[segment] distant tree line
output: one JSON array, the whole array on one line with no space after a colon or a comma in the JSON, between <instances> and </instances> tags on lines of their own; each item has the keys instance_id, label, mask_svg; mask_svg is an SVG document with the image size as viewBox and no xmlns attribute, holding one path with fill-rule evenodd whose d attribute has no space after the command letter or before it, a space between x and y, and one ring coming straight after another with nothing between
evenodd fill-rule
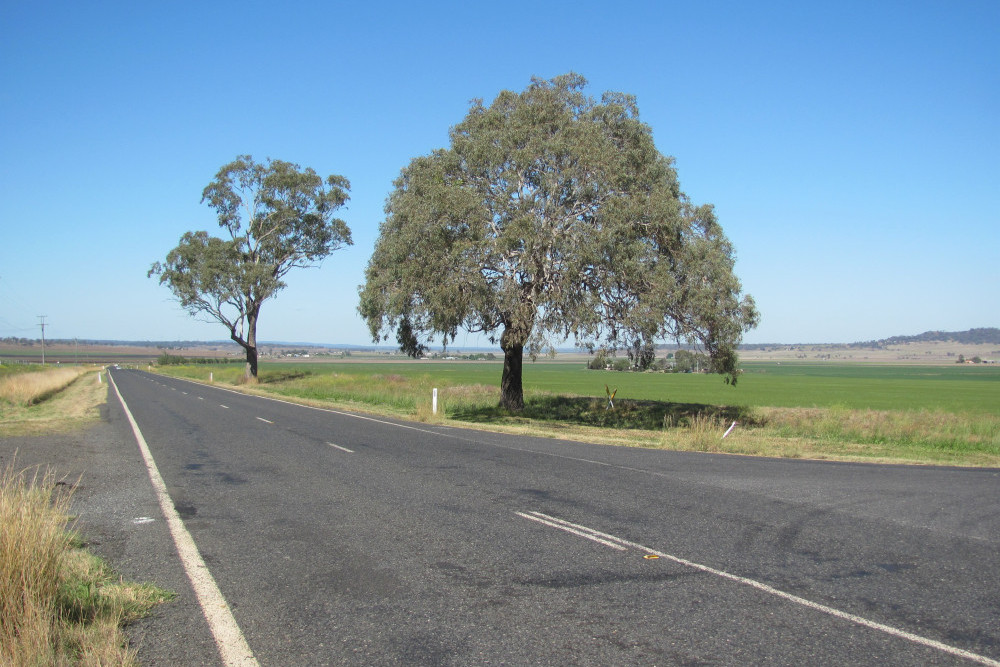
<instances>
[{"instance_id":1,"label":"distant tree line","mask_svg":"<svg viewBox=\"0 0 1000 667\"><path fill-rule=\"evenodd\" d=\"M658 358L650 351L644 351L640 354L631 354L626 357L617 357L607 350L599 348L588 363L587 368L593 370L610 370L622 372L628 371L643 372L661 372L684 373L706 371L711 370L711 359L709 355L694 351L679 349L674 353L667 353L664 357Z\"/></svg>"},{"instance_id":2,"label":"distant tree line","mask_svg":"<svg viewBox=\"0 0 1000 667\"><path fill-rule=\"evenodd\" d=\"M187 358L180 355L174 355L164 352L157 359L156 363L161 366L199 364L218 364L241 363L241 359L221 358L197 357Z\"/></svg>"}]
</instances>

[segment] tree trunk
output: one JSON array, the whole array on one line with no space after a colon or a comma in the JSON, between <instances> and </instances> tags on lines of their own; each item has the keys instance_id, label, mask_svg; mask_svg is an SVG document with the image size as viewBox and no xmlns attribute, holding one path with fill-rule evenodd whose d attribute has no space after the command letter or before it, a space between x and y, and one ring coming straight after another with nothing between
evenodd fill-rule
<instances>
[{"instance_id":1,"label":"tree trunk","mask_svg":"<svg viewBox=\"0 0 1000 667\"><path fill-rule=\"evenodd\" d=\"M524 407L522 376L523 346L518 345L504 349L504 364L501 385L501 396L500 405L505 409L516 412L522 411Z\"/></svg>"},{"instance_id":2,"label":"tree trunk","mask_svg":"<svg viewBox=\"0 0 1000 667\"><path fill-rule=\"evenodd\" d=\"M523 342L519 340L512 342L512 336L508 327L501 336L501 347L504 352L504 364L501 385L501 395L500 406L515 413L523 410L524 406L522 377L523 351Z\"/></svg>"},{"instance_id":3,"label":"tree trunk","mask_svg":"<svg viewBox=\"0 0 1000 667\"><path fill-rule=\"evenodd\" d=\"M245 382L255 382L258 375L258 352L256 346L247 345L245 349L246 353L246 364L244 378Z\"/></svg>"},{"instance_id":4,"label":"tree trunk","mask_svg":"<svg viewBox=\"0 0 1000 667\"><path fill-rule=\"evenodd\" d=\"M258 375L258 351L256 343L256 335L257 313L253 312L247 314L247 337L245 341L237 335L234 328L231 338L245 349L246 357L246 361L244 379L244 383L256 383Z\"/></svg>"}]
</instances>

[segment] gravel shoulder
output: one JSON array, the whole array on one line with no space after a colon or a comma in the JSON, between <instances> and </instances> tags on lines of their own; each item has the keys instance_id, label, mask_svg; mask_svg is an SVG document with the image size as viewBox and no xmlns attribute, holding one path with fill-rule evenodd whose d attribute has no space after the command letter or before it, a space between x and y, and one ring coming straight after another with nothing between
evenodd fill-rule
<instances>
[{"instance_id":1,"label":"gravel shoulder","mask_svg":"<svg viewBox=\"0 0 1000 667\"><path fill-rule=\"evenodd\" d=\"M58 480L75 487L72 508L77 521L75 527L91 552L103 558L126 580L152 583L176 594L176 598L155 608L149 617L131 624L127 629L130 644L142 665L221 665L214 642L192 589L184 573L155 496L138 448L117 398L111 393L98 422L72 432L38 436L0 438L0 469L13 463L18 470L39 466L51 468Z\"/></svg>"}]
</instances>

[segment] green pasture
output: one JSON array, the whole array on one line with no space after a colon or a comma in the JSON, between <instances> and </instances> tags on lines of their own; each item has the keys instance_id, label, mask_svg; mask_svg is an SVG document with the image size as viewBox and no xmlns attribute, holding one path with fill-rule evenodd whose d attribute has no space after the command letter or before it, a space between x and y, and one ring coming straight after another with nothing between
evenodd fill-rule
<instances>
[{"instance_id":1,"label":"green pasture","mask_svg":"<svg viewBox=\"0 0 1000 667\"><path fill-rule=\"evenodd\" d=\"M774 456L998 466L1000 462L1000 367L798 363L747 363L737 386L726 385L718 375L638 373L587 370L583 362L543 361L524 364L525 411L512 415L498 408L501 362L425 361L374 362L334 361L330 362L262 362L259 384L249 390L325 405L334 405L429 421L449 420L541 435L629 445ZM215 366L166 366L161 372L198 379L237 385L244 369L241 364ZM431 413L432 388L439 389L439 414ZM742 426L725 441L720 436L734 420ZM614 410L608 410L606 388L616 391Z\"/></svg>"},{"instance_id":2,"label":"green pasture","mask_svg":"<svg viewBox=\"0 0 1000 667\"><path fill-rule=\"evenodd\" d=\"M735 386L726 385L720 376L708 374L632 373L587 370L582 362L539 361L525 363L523 379L526 395L541 393L590 397L604 397L606 386L618 390L617 398L676 403L750 407L831 407L879 410L931 410L955 413L1000 414L1000 366L915 366L863 364L744 363L745 372ZM498 390L503 366L498 362L424 361L387 362L261 363L261 379L266 383L303 377L336 375L344 392L349 393L352 386L365 385L367 378L404 378L421 386L446 388L478 385ZM224 373L235 376L242 372L241 364L228 368L197 366L187 368L184 375L207 378L210 371L221 380ZM329 386L333 383L318 383L315 387Z\"/></svg>"}]
</instances>

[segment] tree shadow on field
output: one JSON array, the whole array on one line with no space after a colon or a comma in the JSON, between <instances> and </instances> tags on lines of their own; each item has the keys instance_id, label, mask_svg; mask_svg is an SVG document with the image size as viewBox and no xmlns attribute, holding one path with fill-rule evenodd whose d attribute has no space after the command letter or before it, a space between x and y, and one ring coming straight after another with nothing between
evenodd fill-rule
<instances>
[{"instance_id":1,"label":"tree shadow on field","mask_svg":"<svg viewBox=\"0 0 1000 667\"><path fill-rule=\"evenodd\" d=\"M609 408L607 398L552 396L545 395L526 398L524 411L513 413L501 407L472 406L455 411L451 415L454 419L476 423L505 423L530 421L620 429L657 430L678 426L686 426L696 421L705 419L721 422L739 421L748 425L756 420L745 407L737 406L720 406L704 404L622 399L614 401L614 408Z\"/></svg>"},{"instance_id":2,"label":"tree shadow on field","mask_svg":"<svg viewBox=\"0 0 1000 667\"><path fill-rule=\"evenodd\" d=\"M297 370L270 370L259 373L258 380L261 384L276 384L288 381L300 379L314 375L313 371Z\"/></svg>"}]
</instances>

